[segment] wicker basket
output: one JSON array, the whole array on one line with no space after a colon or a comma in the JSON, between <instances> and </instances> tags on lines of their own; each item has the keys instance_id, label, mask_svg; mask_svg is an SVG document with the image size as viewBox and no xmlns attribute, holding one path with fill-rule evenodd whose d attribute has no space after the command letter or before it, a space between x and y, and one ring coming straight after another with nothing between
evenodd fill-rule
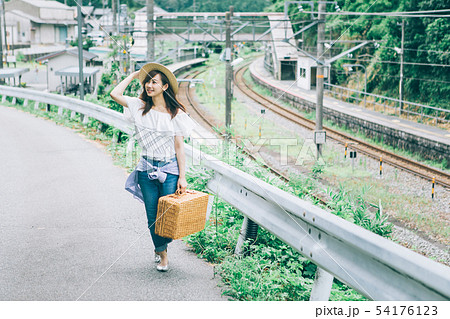
<instances>
[{"instance_id":1,"label":"wicker basket","mask_svg":"<svg viewBox=\"0 0 450 319\"><path fill-rule=\"evenodd\" d=\"M157 218L155 226L155 233L160 236L167 238L178 239L202 230L205 228L206 216L209 195L200 191L188 190L186 192L180 195L176 193L176 194L167 195L160 198L158 204Z\"/></svg>"}]
</instances>

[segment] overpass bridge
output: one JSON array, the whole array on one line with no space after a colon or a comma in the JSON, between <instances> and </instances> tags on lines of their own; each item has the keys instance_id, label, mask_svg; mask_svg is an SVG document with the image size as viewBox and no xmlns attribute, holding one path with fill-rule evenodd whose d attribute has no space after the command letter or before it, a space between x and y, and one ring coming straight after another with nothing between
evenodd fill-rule
<instances>
[{"instance_id":1,"label":"overpass bridge","mask_svg":"<svg viewBox=\"0 0 450 319\"><path fill-rule=\"evenodd\" d=\"M155 41L175 41L180 43L180 48L189 43L198 42L204 43L219 42L225 42L225 13L221 12L203 12L189 13L185 12L177 13L158 13L155 13ZM271 31L274 29L269 22L276 20L281 24L290 24L289 20L285 19L284 13L244 12L233 12L231 29L232 35L232 42L247 42L272 41ZM147 48L147 18L145 10L136 11L134 29L127 31L133 34L134 44L130 51L132 54L145 56Z\"/></svg>"}]
</instances>

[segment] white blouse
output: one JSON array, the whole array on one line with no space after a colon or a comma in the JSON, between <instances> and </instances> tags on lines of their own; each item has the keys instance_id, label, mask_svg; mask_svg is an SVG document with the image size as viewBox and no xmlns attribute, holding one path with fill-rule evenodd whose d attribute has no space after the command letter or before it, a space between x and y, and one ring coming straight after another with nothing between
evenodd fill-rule
<instances>
[{"instance_id":1,"label":"white blouse","mask_svg":"<svg viewBox=\"0 0 450 319\"><path fill-rule=\"evenodd\" d=\"M142 116L143 109L145 102L138 98L125 96L128 107L124 107L124 116L126 120L135 126L135 137L142 149L142 156L146 156L158 160L168 160L175 157L174 136L189 136L196 124L187 113L180 110L176 116L172 119L171 114L158 111L151 109L146 115Z\"/></svg>"}]
</instances>

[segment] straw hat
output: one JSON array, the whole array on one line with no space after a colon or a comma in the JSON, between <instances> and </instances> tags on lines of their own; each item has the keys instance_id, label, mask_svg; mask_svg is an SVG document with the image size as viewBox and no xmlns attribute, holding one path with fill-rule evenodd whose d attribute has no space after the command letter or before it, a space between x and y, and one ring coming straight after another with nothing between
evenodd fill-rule
<instances>
[{"instance_id":1,"label":"straw hat","mask_svg":"<svg viewBox=\"0 0 450 319\"><path fill-rule=\"evenodd\" d=\"M169 82L169 84L172 88L175 94L177 94L178 90L178 83L176 78L174 74L169 69L162 65L158 63L147 63L140 69L139 74L139 80L142 84L146 77L148 73L149 73L153 70L159 71L160 72L164 74L168 78Z\"/></svg>"}]
</instances>

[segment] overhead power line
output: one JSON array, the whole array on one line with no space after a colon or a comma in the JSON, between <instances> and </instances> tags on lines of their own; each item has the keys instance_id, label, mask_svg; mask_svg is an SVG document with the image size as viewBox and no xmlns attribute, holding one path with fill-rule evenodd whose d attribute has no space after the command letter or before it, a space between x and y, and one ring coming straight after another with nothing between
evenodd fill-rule
<instances>
[{"instance_id":1,"label":"overhead power line","mask_svg":"<svg viewBox=\"0 0 450 319\"><path fill-rule=\"evenodd\" d=\"M425 52L438 53L449 54L450 52L450 51L440 51L432 50L418 49L404 48L405 51L410 51ZM383 46L379 46L383 48L396 49L393 47Z\"/></svg>"},{"instance_id":2,"label":"overhead power line","mask_svg":"<svg viewBox=\"0 0 450 319\"><path fill-rule=\"evenodd\" d=\"M404 77L404 79L415 80L428 82L441 83L450 83L450 81L435 80L429 79L418 78ZM383 77L395 78L399 78L399 76L394 76L384 75L374 74L374 76Z\"/></svg>"},{"instance_id":3,"label":"overhead power line","mask_svg":"<svg viewBox=\"0 0 450 319\"><path fill-rule=\"evenodd\" d=\"M404 79L414 80L427 82L446 83L450 83L450 81L434 80L430 79L418 78L404 77ZM370 75L373 76L389 78L400 78L400 76L390 75L372 74ZM347 76L347 73L343 71L333 71L337 74L346 74Z\"/></svg>"},{"instance_id":4,"label":"overhead power line","mask_svg":"<svg viewBox=\"0 0 450 319\"><path fill-rule=\"evenodd\" d=\"M341 11L337 12L324 12L325 15L345 15L366 16L371 16L394 17L417 18L429 17L436 18L449 18L450 14L431 14L432 12L436 13L440 13L439 9L434 11L428 11L418 12L415 14L404 12L346 12ZM303 11L300 13L309 14L319 14L315 11ZM445 11L450 13L450 10ZM289 15L292 17L294 14Z\"/></svg>"},{"instance_id":5,"label":"overhead power line","mask_svg":"<svg viewBox=\"0 0 450 319\"><path fill-rule=\"evenodd\" d=\"M372 63L370 62L380 63L395 64L399 64L401 63L396 61L392 61L372 60L363 59L351 58L344 58L342 59L348 60L361 62L365 62ZM404 64L411 65L429 66L442 67L450 67L450 65L442 64L423 63L417 62L403 62Z\"/></svg>"}]
</instances>

